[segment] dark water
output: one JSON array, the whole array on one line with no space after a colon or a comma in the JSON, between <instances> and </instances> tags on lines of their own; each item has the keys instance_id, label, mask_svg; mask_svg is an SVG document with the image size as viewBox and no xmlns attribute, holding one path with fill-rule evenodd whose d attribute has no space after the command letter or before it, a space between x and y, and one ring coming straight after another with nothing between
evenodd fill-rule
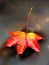
<instances>
[{"instance_id":1,"label":"dark water","mask_svg":"<svg viewBox=\"0 0 49 65\"><path fill-rule=\"evenodd\" d=\"M24 0L18 1L20 0L16 1L15 0L7 4L6 8L1 11L3 12L0 12L0 49L1 47L6 41L10 36L9 32L11 31L22 30L23 26L24 28L26 23L27 17L28 12L31 7L35 7L34 8L32 11L31 16L30 14L29 27L28 27L31 31L35 31L39 33L42 33L42 37L43 35L45 37L45 41L41 42L40 43L41 50L40 54L32 54L28 57L27 57L24 59L23 60L19 58L19 56L14 57L10 58L0 56L0 65L6 65L4 64L9 65L49 65L49 1L47 0L31 0L27 1L29 0L22 1Z\"/></svg>"}]
</instances>

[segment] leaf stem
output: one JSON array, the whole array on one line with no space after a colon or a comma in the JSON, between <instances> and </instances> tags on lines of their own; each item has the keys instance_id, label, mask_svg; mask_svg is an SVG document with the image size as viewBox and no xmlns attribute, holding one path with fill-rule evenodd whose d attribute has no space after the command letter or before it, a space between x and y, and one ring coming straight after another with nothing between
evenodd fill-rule
<instances>
[{"instance_id":1,"label":"leaf stem","mask_svg":"<svg viewBox=\"0 0 49 65\"><path fill-rule=\"evenodd\" d=\"M28 33L28 24L31 12L33 8L32 6L30 10L31 11L29 11L27 20L26 25L26 33Z\"/></svg>"}]
</instances>

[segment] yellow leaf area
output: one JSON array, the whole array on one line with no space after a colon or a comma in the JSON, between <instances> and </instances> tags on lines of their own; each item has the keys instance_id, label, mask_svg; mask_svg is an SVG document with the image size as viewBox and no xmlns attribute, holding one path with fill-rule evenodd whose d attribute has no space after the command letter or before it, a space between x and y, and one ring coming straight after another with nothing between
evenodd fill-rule
<instances>
[{"instance_id":1,"label":"yellow leaf area","mask_svg":"<svg viewBox=\"0 0 49 65\"><path fill-rule=\"evenodd\" d=\"M19 31L14 31L16 32L11 32L11 35L14 36L19 36L21 39L21 37L24 38L26 37L31 39L35 39L39 36L33 32L27 33L27 36L25 32Z\"/></svg>"}]
</instances>

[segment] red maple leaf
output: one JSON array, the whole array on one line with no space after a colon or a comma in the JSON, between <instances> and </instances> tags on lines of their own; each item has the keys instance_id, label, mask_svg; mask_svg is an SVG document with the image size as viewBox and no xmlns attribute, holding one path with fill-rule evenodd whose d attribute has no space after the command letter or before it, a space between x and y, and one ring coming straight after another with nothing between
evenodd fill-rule
<instances>
[{"instance_id":1,"label":"red maple leaf","mask_svg":"<svg viewBox=\"0 0 49 65\"><path fill-rule=\"evenodd\" d=\"M45 39L43 37L39 36L40 35L33 33L35 32L29 32L28 34L28 22L29 18L32 8L31 8L28 16L26 28L26 33L22 31L11 32L10 35L11 33L11 37L8 41L7 39L7 42L5 46L9 46L9 47L18 45L17 46L17 54L20 55L18 54L23 54L23 53L27 47L29 47L36 51L36 52L40 52L40 47L38 43L38 40Z\"/></svg>"}]
</instances>

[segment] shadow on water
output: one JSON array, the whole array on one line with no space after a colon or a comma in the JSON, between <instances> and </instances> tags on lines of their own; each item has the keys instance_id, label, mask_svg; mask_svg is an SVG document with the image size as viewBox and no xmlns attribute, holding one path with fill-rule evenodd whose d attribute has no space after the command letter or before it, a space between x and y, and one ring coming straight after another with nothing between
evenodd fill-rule
<instances>
[{"instance_id":1,"label":"shadow on water","mask_svg":"<svg viewBox=\"0 0 49 65\"><path fill-rule=\"evenodd\" d=\"M19 57L22 61L23 60L31 56L31 55L36 53L34 50L29 47L27 48L26 49L23 54L19 55Z\"/></svg>"}]
</instances>

